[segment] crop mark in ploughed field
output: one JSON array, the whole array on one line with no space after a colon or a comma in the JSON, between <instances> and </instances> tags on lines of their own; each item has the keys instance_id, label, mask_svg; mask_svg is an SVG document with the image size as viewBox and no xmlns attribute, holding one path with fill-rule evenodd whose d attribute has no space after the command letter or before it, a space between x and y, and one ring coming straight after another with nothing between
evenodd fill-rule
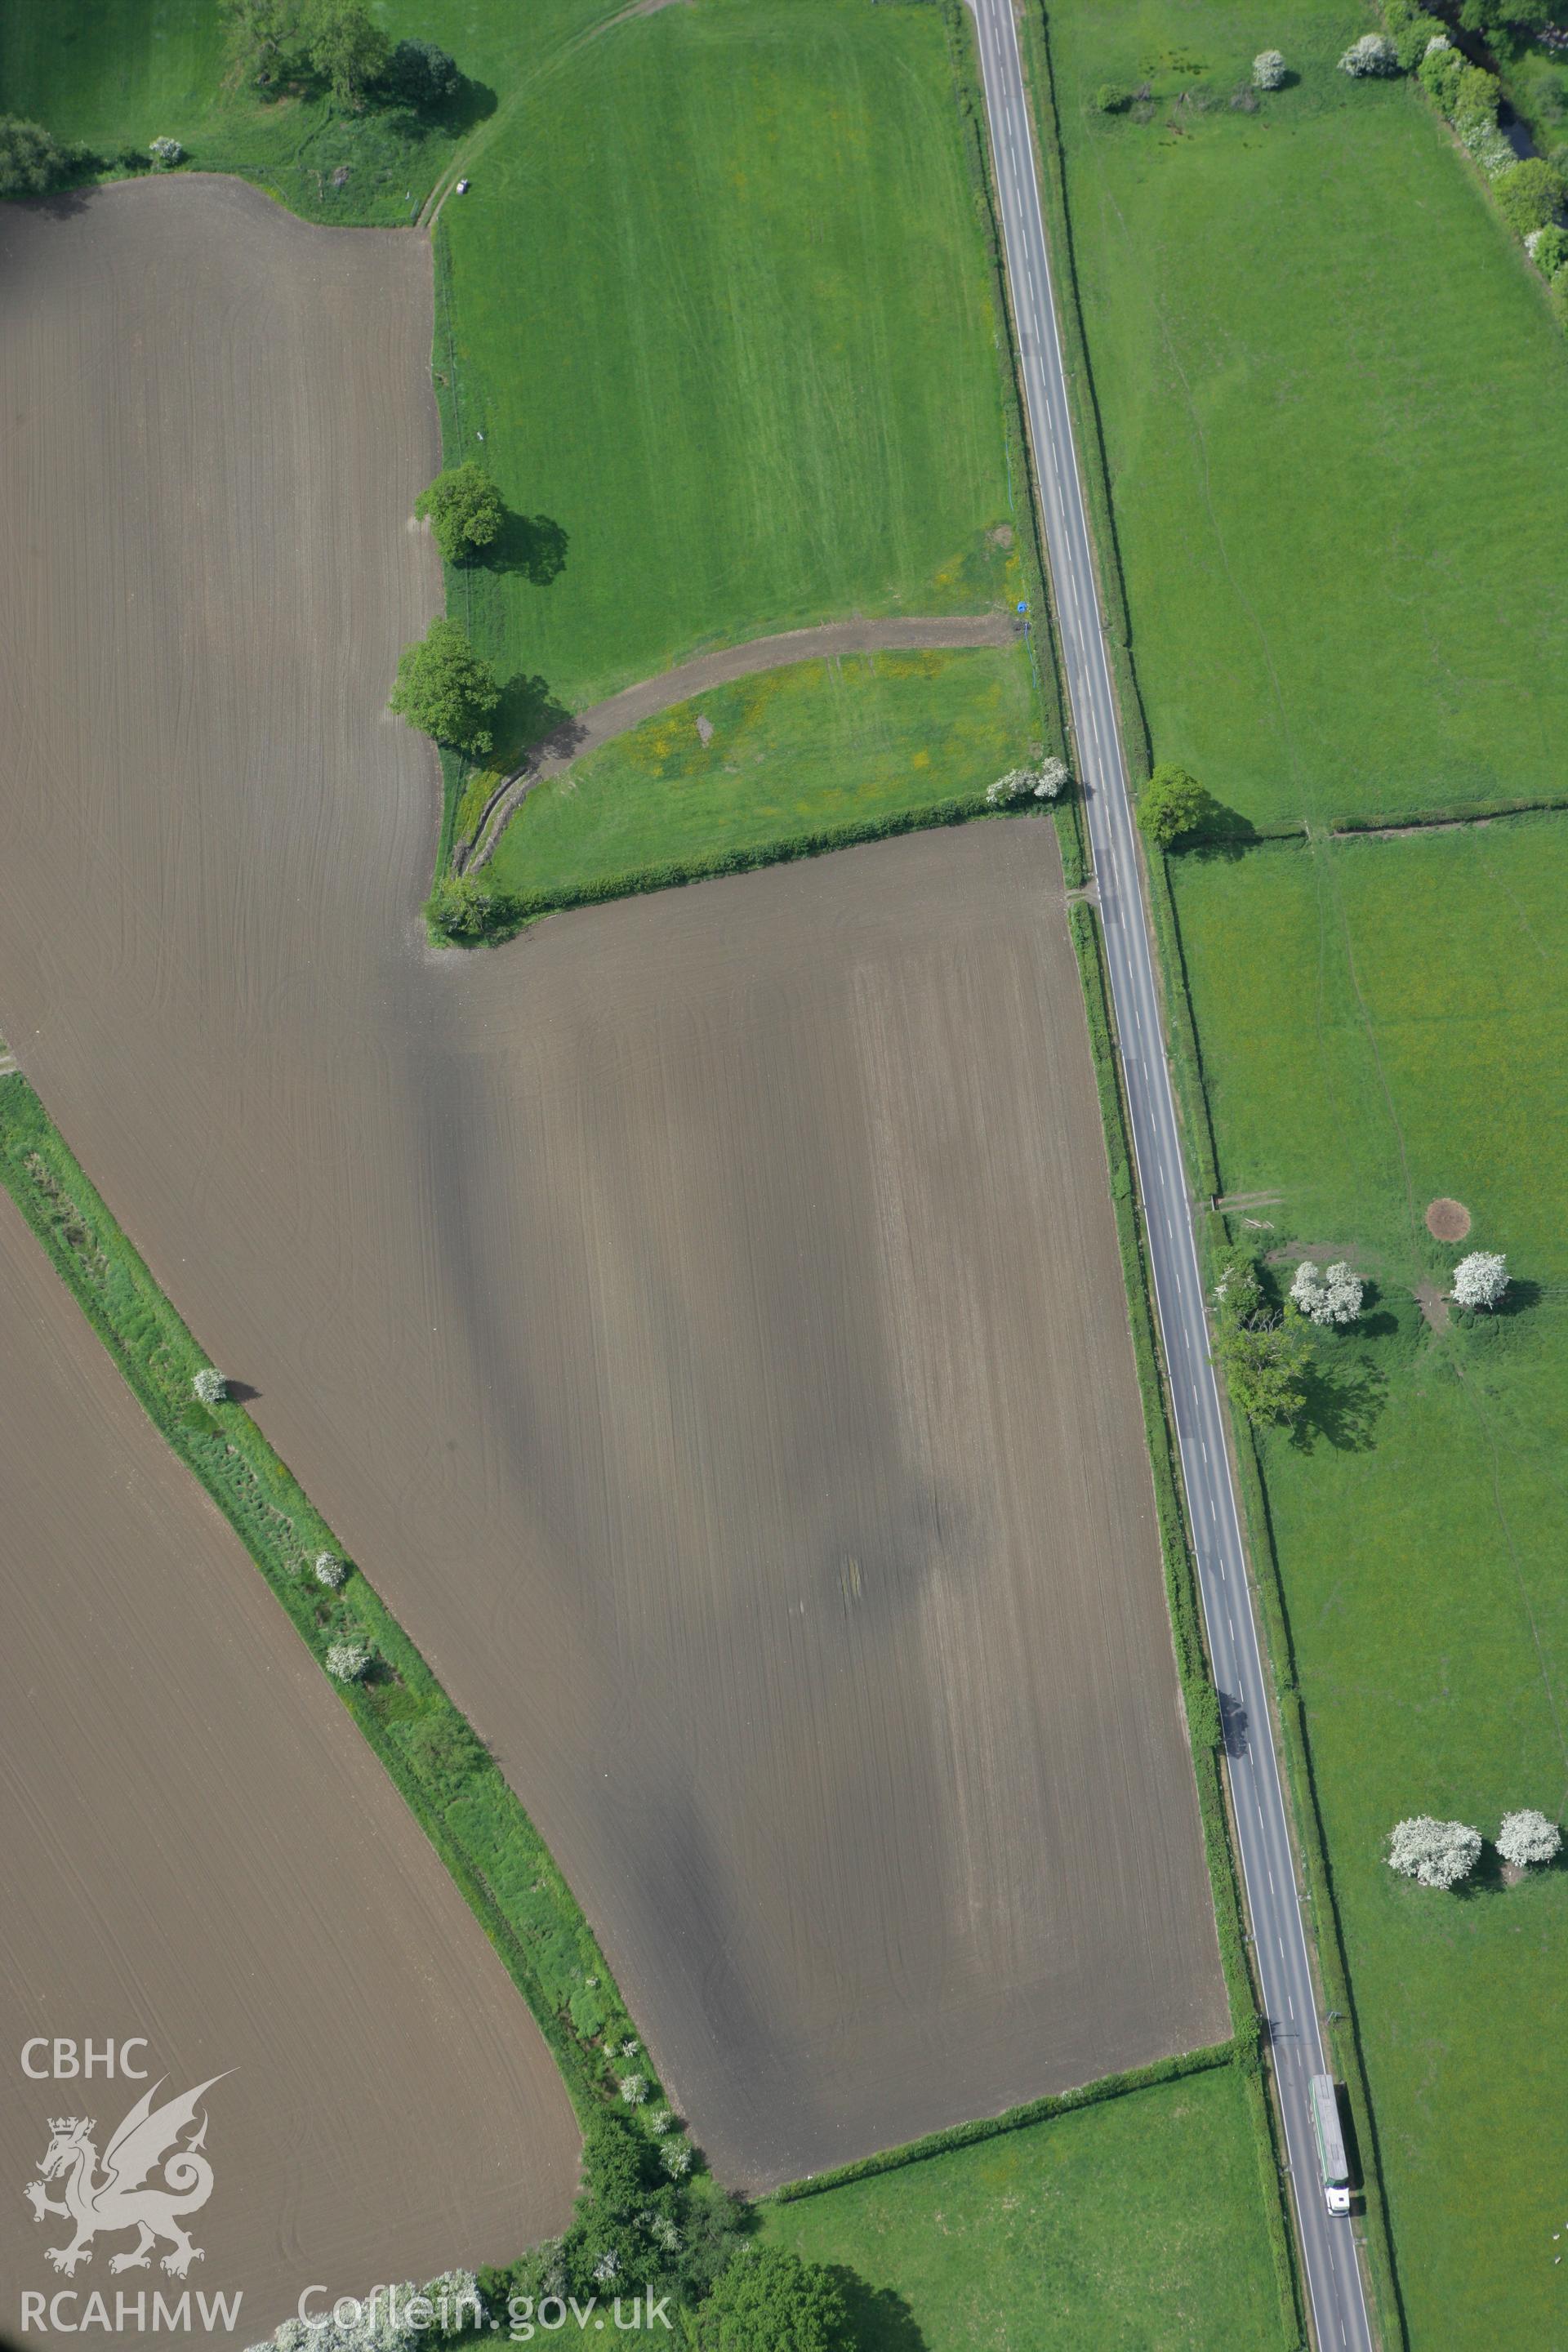
<instances>
[{"instance_id":1,"label":"crop mark in ploughed field","mask_svg":"<svg viewBox=\"0 0 1568 2352\"><path fill-rule=\"evenodd\" d=\"M304 228L246 188L192 176L104 192L68 219L11 207L0 394L27 419L0 445L0 538L44 509L91 519L0 568L0 622L20 684L0 712L8 787L0 884L0 998L53 1114L194 1330L258 1387L255 1417L510 1778L595 1926L658 2068L723 2177L755 2187L1227 2032L1228 2015L1175 1672L1096 1091L1052 828L1004 819L552 921L517 955L458 958L436 982L415 919L427 873L436 782L423 745L379 719L397 652L439 602L435 551L404 525L437 462L427 253L416 239ZM194 689L189 647L234 615ZM166 431L141 432L154 371Z\"/></svg>"}]
</instances>

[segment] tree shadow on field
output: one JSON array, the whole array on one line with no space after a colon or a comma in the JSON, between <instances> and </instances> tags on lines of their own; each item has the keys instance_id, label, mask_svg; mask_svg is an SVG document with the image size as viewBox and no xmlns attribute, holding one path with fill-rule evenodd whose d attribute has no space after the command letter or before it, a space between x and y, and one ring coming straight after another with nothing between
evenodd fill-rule
<instances>
[{"instance_id":1,"label":"tree shadow on field","mask_svg":"<svg viewBox=\"0 0 1568 2352\"><path fill-rule=\"evenodd\" d=\"M1240 813L1226 806L1205 793L1206 806L1196 831L1184 841L1176 844L1178 853L1209 863L1215 860L1234 861L1261 839L1252 821Z\"/></svg>"},{"instance_id":2,"label":"tree shadow on field","mask_svg":"<svg viewBox=\"0 0 1568 2352\"><path fill-rule=\"evenodd\" d=\"M1451 1892L1463 1899L1473 1900L1511 1892L1509 1883L1505 1878L1502 1857L1490 1840L1485 1840L1479 1858L1472 1871Z\"/></svg>"},{"instance_id":3,"label":"tree shadow on field","mask_svg":"<svg viewBox=\"0 0 1568 2352\"><path fill-rule=\"evenodd\" d=\"M99 183L96 174L71 184L59 187L47 194L24 199L29 209L41 213L51 220L65 221L82 213Z\"/></svg>"},{"instance_id":4,"label":"tree shadow on field","mask_svg":"<svg viewBox=\"0 0 1568 2352\"><path fill-rule=\"evenodd\" d=\"M459 139L495 113L499 101L497 92L489 85L464 76L453 96L443 104L422 114L425 123Z\"/></svg>"},{"instance_id":5,"label":"tree shadow on field","mask_svg":"<svg viewBox=\"0 0 1568 2352\"><path fill-rule=\"evenodd\" d=\"M508 766L516 767L529 752L543 748L564 752L574 750L584 731L573 714L557 698L542 676L518 673L504 684L492 722L495 741Z\"/></svg>"},{"instance_id":6,"label":"tree shadow on field","mask_svg":"<svg viewBox=\"0 0 1568 2352\"><path fill-rule=\"evenodd\" d=\"M519 573L538 586L551 585L564 568L570 536L560 523L546 515L527 516L507 510L500 532L486 551L485 560L492 570Z\"/></svg>"},{"instance_id":7,"label":"tree shadow on field","mask_svg":"<svg viewBox=\"0 0 1568 2352\"><path fill-rule=\"evenodd\" d=\"M828 2275L844 2298L850 2322L851 2337L858 2352L928 2352L927 2341L906 2298L892 2287L873 2287L846 2264L828 2264Z\"/></svg>"},{"instance_id":8,"label":"tree shadow on field","mask_svg":"<svg viewBox=\"0 0 1568 2352\"><path fill-rule=\"evenodd\" d=\"M1369 1452L1375 1442L1375 1430L1386 1405L1387 1375L1381 1368L1361 1358L1332 1364L1315 1358L1304 1370L1305 1405L1291 1433L1291 1444L1299 1451L1310 1453L1320 1438L1338 1451Z\"/></svg>"}]
</instances>

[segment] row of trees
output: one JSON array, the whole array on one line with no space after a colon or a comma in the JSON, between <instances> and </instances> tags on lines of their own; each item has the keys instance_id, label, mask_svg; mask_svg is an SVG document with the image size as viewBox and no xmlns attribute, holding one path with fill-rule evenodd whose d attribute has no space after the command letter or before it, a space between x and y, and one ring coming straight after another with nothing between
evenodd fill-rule
<instances>
[{"instance_id":1,"label":"row of trees","mask_svg":"<svg viewBox=\"0 0 1568 2352\"><path fill-rule=\"evenodd\" d=\"M1480 1832L1467 1823L1420 1815L1399 1821L1390 1834L1386 1859L1391 1869L1426 1887L1448 1891L1470 1876L1480 1858L1485 1842ZM1519 1871L1553 1864L1563 1843L1560 1825L1538 1810L1527 1808L1505 1813L1497 1833L1496 1849L1505 1864Z\"/></svg>"},{"instance_id":2,"label":"row of trees","mask_svg":"<svg viewBox=\"0 0 1568 2352\"><path fill-rule=\"evenodd\" d=\"M1225 1374L1233 1400L1248 1419L1258 1423L1290 1423L1298 1418L1306 1401L1305 1376L1310 1355L1297 1316L1293 1318L1270 1306L1258 1263L1249 1252L1237 1248L1224 1259L1215 1292L1214 1358Z\"/></svg>"},{"instance_id":3,"label":"row of trees","mask_svg":"<svg viewBox=\"0 0 1568 2352\"><path fill-rule=\"evenodd\" d=\"M432 623L424 639L404 648L388 708L440 745L479 759L493 750L493 735L489 721L500 699L500 688L492 666L475 652L461 624L445 616ZM470 461L443 471L416 499L416 515L428 522L445 561L454 564L471 562L497 544L506 524L506 508L497 485L479 465Z\"/></svg>"},{"instance_id":4,"label":"row of trees","mask_svg":"<svg viewBox=\"0 0 1568 2352\"><path fill-rule=\"evenodd\" d=\"M1310 1259L1299 1263L1283 1309L1271 1305L1258 1260L1245 1249L1236 1247L1223 1259L1215 1291L1215 1353L1237 1404L1254 1423L1290 1423L1298 1418L1306 1402L1306 1376L1311 1358L1304 1326L1345 1329L1362 1315L1366 1284L1344 1260L1323 1266ZM1510 1286L1505 1254L1476 1250L1458 1262L1449 1294L1455 1305L1472 1313L1496 1311Z\"/></svg>"},{"instance_id":5,"label":"row of trees","mask_svg":"<svg viewBox=\"0 0 1568 2352\"><path fill-rule=\"evenodd\" d=\"M226 47L236 78L263 89L289 81L311 79L326 88L338 105L358 111L372 97L422 111L436 111L457 96L463 79L453 58L434 44L421 40L402 40L394 47L361 0L224 0Z\"/></svg>"},{"instance_id":6,"label":"row of trees","mask_svg":"<svg viewBox=\"0 0 1568 2352\"><path fill-rule=\"evenodd\" d=\"M1502 89L1499 76L1468 58L1451 37L1447 26L1415 0L1384 0L1384 32L1363 35L1340 58L1341 68L1357 78L1375 78L1412 71L1489 181L1503 216L1522 240L1552 288L1553 309L1568 326L1568 234L1560 221L1568 190L1564 153L1521 159L1498 124ZM1549 22L1549 0L1464 0L1458 13L1459 28L1506 48L1511 39L1526 37Z\"/></svg>"},{"instance_id":7,"label":"row of trees","mask_svg":"<svg viewBox=\"0 0 1568 2352\"><path fill-rule=\"evenodd\" d=\"M819 2265L755 2242L749 2206L690 2164L690 2143L679 2136L657 2136L668 2114L654 2117L651 2134L605 2107L590 2111L584 2129L583 2189L567 2231L506 2265L479 2270L478 2286L491 2326L552 2326L551 2307L646 2289L677 2305L679 2340L689 2352L852 2352L853 2336L844 2296L837 2279ZM664 2159L668 2149L683 2152L689 2159L683 2169Z\"/></svg>"}]
</instances>

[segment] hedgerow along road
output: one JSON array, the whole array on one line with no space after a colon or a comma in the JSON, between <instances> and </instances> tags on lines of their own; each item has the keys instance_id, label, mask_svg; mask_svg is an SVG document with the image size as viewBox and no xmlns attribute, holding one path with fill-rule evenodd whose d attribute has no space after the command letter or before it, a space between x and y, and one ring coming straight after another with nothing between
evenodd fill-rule
<instances>
[{"instance_id":1,"label":"hedgerow along road","mask_svg":"<svg viewBox=\"0 0 1568 2352\"><path fill-rule=\"evenodd\" d=\"M1161 1020L1131 802L1073 435L1020 52L1010 0L969 0L975 16L1009 289L1092 856L1156 1299L1210 1652L1227 1727L1226 1755L1255 1953L1284 2126L1301 2258L1318 2339L1328 2352L1370 2352L1373 2340L1351 2221L1329 2217L1319 2179L1309 2098L1310 2075L1328 2072L1215 1370L1210 1357L1205 1298Z\"/></svg>"}]
</instances>

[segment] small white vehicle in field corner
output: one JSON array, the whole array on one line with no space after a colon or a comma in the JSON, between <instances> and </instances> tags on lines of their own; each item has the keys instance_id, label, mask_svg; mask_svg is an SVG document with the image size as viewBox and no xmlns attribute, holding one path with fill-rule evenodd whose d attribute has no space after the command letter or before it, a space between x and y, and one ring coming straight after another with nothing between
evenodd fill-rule
<instances>
[{"instance_id":1,"label":"small white vehicle in field corner","mask_svg":"<svg viewBox=\"0 0 1568 2352\"><path fill-rule=\"evenodd\" d=\"M1335 2084L1329 2074L1316 2074L1310 2081L1310 2099L1321 2174L1329 2213L1338 2215L1349 2214L1351 2205L1348 2166L1340 2120Z\"/></svg>"}]
</instances>

